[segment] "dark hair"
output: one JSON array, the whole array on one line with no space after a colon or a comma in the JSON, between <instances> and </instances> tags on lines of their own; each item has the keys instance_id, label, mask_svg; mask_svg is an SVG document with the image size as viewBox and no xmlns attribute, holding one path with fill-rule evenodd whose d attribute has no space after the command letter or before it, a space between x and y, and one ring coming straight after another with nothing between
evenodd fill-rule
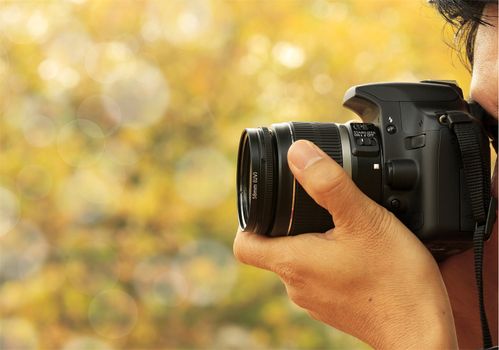
<instances>
[{"instance_id":1,"label":"dark hair","mask_svg":"<svg viewBox=\"0 0 499 350\"><path fill-rule=\"evenodd\" d=\"M482 11L486 4L491 3L497 4L498 0L429 0L450 24L455 27L455 41L454 46L460 53L460 58L470 71L473 65L475 36L479 25L491 25L482 18Z\"/></svg>"}]
</instances>

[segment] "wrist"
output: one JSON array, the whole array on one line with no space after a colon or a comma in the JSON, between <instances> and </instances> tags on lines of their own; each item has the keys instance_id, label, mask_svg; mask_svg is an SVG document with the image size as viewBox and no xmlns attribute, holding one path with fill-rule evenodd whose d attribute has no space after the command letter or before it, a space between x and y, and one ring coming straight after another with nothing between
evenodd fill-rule
<instances>
[{"instance_id":1,"label":"wrist","mask_svg":"<svg viewBox=\"0 0 499 350\"><path fill-rule=\"evenodd\" d=\"M387 289L400 288L398 296L387 291L385 300L380 300L376 308L378 311L370 321L371 339L366 339L369 344L377 349L443 349L457 349L458 345L453 314L446 288L435 262L431 260L426 264L422 263L419 270L398 281L399 285L390 287L386 285Z\"/></svg>"},{"instance_id":2,"label":"wrist","mask_svg":"<svg viewBox=\"0 0 499 350\"><path fill-rule=\"evenodd\" d=\"M432 307L430 303L424 303L425 305L415 305L413 310L397 317L397 321L393 321L384 327L384 330L373 337L373 341L370 344L377 349L426 349L430 350L435 349L441 350L452 349L458 349L457 337L451 309L448 301L443 304L438 303Z\"/></svg>"}]
</instances>

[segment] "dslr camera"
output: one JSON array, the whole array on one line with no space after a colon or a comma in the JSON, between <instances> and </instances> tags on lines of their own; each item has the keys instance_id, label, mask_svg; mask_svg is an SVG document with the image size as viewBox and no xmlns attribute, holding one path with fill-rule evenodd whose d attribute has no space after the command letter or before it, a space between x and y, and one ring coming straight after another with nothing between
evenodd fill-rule
<instances>
[{"instance_id":1,"label":"dslr camera","mask_svg":"<svg viewBox=\"0 0 499 350\"><path fill-rule=\"evenodd\" d=\"M487 115L477 103L465 101L461 89L452 81L424 81L417 83L378 83L355 86L346 91L343 105L356 113L363 121L346 123L292 122L274 124L269 127L248 128L243 131L239 146L237 172L237 193L239 224L243 231L250 231L269 236L295 235L310 232L324 232L334 227L334 218L311 198L294 178L287 164L287 152L293 142L303 138L314 143L344 168L360 189L372 199L392 212L419 238L436 257L445 257L472 247L476 221L472 211L472 201L463 163L463 148L458 144L467 140L457 139L453 124L465 122L472 125L479 156L474 161L483 169L480 194L486 196L485 203L490 204L490 157L489 138L482 122Z\"/></svg>"}]
</instances>

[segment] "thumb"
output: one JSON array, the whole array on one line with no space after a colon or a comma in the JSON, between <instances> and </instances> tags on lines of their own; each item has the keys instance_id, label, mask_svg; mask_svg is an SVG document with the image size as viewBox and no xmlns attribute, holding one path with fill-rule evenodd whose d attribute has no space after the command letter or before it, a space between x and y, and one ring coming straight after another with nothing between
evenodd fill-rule
<instances>
[{"instance_id":1,"label":"thumb","mask_svg":"<svg viewBox=\"0 0 499 350\"><path fill-rule=\"evenodd\" d=\"M385 209L380 206L360 191L341 166L332 159L323 151L311 142L304 140L299 140L292 144L288 152L288 163L295 177L311 197L320 205L328 210L332 216L336 227L348 227L357 226L362 223L375 229L372 225L382 220Z\"/></svg>"}]
</instances>

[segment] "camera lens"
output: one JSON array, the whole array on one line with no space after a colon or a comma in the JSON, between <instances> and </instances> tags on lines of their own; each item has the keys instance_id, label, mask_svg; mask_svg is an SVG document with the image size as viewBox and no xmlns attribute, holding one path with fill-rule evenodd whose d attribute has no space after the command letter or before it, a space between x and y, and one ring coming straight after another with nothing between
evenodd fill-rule
<instances>
[{"instance_id":1,"label":"camera lens","mask_svg":"<svg viewBox=\"0 0 499 350\"><path fill-rule=\"evenodd\" d=\"M238 204L239 221L241 228L245 231L250 231L269 236L293 235L306 232L323 232L333 227L331 215L314 201L294 178L287 163L287 152L292 143L297 140L305 139L314 143L342 166L344 157L350 166L350 145L347 132L340 132L341 127L334 123L321 123L291 122L273 125L269 128L262 127L245 129L241 137L239 148L237 178Z\"/></svg>"},{"instance_id":2,"label":"camera lens","mask_svg":"<svg viewBox=\"0 0 499 350\"><path fill-rule=\"evenodd\" d=\"M274 179L274 173L276 166L274 163L275 156L271 131L266 128L245 129L242 135L239 150L237 179L238 197L239 217L240 225L244 230L258 232L267 232L273 220L273 204L275 200Z\"/></svg>"}]
</instances>

